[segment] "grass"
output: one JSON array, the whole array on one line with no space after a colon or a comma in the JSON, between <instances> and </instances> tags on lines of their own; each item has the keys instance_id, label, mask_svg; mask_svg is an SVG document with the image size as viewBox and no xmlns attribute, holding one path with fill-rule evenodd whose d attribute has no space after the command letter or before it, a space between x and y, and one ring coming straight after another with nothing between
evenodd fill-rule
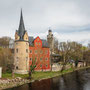
<instances>
[{"instance_id":1,"label":"grass","mask_svg":"<svg viewBox=\"0 0 90 90\"><path fill-rule=\"evenodd\" d=\"M46 71L48 72L34 72L32 75L32 80L39 80L43 78L49 78L57 76L62 74L67 73L73 70L71 68L67 70L62 71L64 72L57 71L59 72ZM12 79L12 74L10 73L3 73L2 76L2 78L7 78ZM23 74L15 74L15 78L16 77L26 78L30 76L27 74L21 75Z\"/></svg>"},{"instance_id":2,"label":"grass","mask_svg":"<svg viewBox=\"0 0 90 90\"><path fill-rule=\"evenodd\" d=\"M44 72L34 72L32 75L32 80L39 80L47 78L50 78L61 75L68 73L73 72L73 69L71 68L67 70L63 70L61 73L60 71L54 72L50 71ZM12 77L11 73L3 73L2 76L2 78L7 78L12 79ZM23 74L15 74L15 78L16 77L26 78L30 76L27 74L21 75ZM74 71L87 68L90 68L90 67L81 67L83 68L78 68L74 69Z\"/></svg>"},{"instance_id":3,"label":"grass","mask_svg":"<svg viewBox=\"0 0 90 90\"><path fill-rule=\"evenodd\" d=\"M2 78L7 78L12 79L12 74L7 72L8 73L3 73L2 76ZM19 77L24 78L28 77L28 74L23 74L25 75L19 74L15 74L15 77Z\"/></svg>"}]
</instances>

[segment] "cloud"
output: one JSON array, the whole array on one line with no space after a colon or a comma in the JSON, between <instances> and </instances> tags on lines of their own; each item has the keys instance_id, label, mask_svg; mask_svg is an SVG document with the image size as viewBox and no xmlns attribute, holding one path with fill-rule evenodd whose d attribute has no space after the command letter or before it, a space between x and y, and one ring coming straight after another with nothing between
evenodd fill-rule
<instances>
[{"instance_id":1,"label":"cloud","mask_svg":"<svg viewBox=\"0 0 90 90\"><path fill-rule=\"evenodd\" d=\"M9 1L4 0L0 0L0 37L3 36L10 36L14 38L15 30L18 29L20 17L20 12L21 6L23 9L23 14L26 30L28 31L29 35L39 36L43 38L46 38L47 33L49 26L52 29L55 35L60 41L73 40L81 42L87 42L90 40L89 36L90 30L90 9L89 11L90 5L90 0L7 0ZM35 33L37 34L34 34Z\"/></svg>"}]
</instances>

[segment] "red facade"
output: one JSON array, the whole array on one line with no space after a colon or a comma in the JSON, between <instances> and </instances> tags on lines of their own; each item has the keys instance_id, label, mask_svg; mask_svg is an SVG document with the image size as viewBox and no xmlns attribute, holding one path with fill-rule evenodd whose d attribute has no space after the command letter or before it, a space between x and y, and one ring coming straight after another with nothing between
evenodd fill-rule
<instances>
[{"instance_id":1,"label":"red facade","mask_svg":"<svg viewBox=\"0 0 90 90\"><path fill-rule=\"evenodd\" d=\"M50 52L48 47L43 47L42 42L42 40L38 37L36 38L35 39L33 42L34 45L33 46L29 46L29 52L30 50L29 57L30 65L31 65L33 60L35 60L36 66L35 71L49 71L50 69Z\"/></svg>"}]
</instances>

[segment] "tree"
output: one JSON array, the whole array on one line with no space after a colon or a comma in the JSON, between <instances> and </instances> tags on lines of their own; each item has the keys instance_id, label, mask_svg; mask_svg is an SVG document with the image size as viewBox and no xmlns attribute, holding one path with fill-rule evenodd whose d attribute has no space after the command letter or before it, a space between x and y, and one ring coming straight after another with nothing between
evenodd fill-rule
<instances>
[{"instance_id":1,"label":"tree","mask_svg":"<svg viewBox=\"0 0 90 90\"><path fill-rule=\"evenodd\" d=\"M76 64L77 67L78 63L78 60L82 60L83 58L83 54L84 50L82 44L80 44L76 42L70 42L66 41L68 42L60 42L59 46L60 54L61 55L63 60L63 64L66 65L69 61L70 60L74 60Z\"/></svg>"}]
</instances>

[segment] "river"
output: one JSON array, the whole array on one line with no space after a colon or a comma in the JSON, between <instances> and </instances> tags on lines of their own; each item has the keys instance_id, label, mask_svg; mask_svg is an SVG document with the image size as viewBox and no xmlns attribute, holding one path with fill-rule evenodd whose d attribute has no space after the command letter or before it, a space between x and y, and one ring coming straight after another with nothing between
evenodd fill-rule
<instances>
[{"instance_id":1,"label":"river","mask_svg":"<svg viewBox=\"0 0 90 90\"><path fill-rule=\"evenodd\" d=\"M9 89L6 90L90 90L90 69L83 69L85 70L75 71L75 72L64 75L49 79L38 81L36 81L32 83L26 84L22 86L17 87Z\"/></svg>"}]
</instances>

